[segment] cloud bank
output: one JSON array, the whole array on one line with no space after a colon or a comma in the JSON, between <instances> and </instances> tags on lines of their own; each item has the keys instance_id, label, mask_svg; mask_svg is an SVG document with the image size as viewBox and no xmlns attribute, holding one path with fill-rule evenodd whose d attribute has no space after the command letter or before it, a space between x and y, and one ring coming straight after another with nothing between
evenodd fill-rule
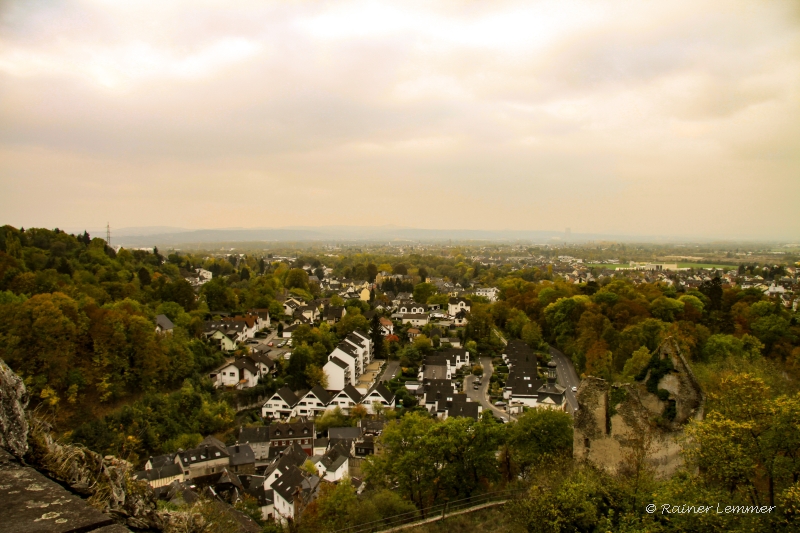
<instances>
[{"instance_id":1,"label":"cloud bank","mask_svg":"<svg viewBox=\"0 0 800 533\"><path fill-rule=\"evenodd\" d=\"M72 2L3 2L0 7L0 207L4 223L29 226L174 226L196 228L396 224L432 228L555 230L571 227L574 232L716 236L732 238L797 238L800 234L800 6L795 2L678 1L672 2L587 1L527 2L282 2L179 2L84 0Z\"/></svg>"}]
</instances>

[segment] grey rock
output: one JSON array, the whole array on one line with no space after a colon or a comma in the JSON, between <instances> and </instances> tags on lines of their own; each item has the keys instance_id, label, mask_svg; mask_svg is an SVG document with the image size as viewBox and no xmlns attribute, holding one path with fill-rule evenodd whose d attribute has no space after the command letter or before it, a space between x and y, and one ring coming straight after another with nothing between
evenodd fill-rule
<instances>
[{"instance_id":1,"label":"grey rock","mask_svg":"<svg viewBox=\"0 0 800 533\"><path fill-rule=\"evenodd\" d=\"M95 531L99 528L113 525L112 518L89 506L87 502L69 493L63 488L32 468L23 466L4 451L0 450L0 527L0 531L11 533L65 533L79 531L86 532ZM109 530L108 533L122 533L124 530Z\"/></svg>"},{"instance_id":2,"label":"grey rock","mask_svg":"<svg viewBox=\"0 0 800 533\"><path fill-rule=\"evenodd\" d=\"M24 409L28 406L29 397L22 379L18 376L6 365L4 361L0 360L0 447L5 449L18 458L23 457L27 451L27 443L28 425Z\"/></svg>"}]
</instances>

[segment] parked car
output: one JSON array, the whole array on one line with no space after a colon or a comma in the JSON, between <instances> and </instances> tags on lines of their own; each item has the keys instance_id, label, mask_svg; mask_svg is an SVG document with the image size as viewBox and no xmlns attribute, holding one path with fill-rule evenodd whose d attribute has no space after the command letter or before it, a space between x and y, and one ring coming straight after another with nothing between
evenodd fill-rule
<instances>
[{"instance_id":1,"label":"parked car","mask_svg":"<svg viewBox=\"0 0 800 533\"><path fill-rule=\"evenodd\" d=\"M473 389L475 390L479 390L480 389L480 385L478 383L474 383L473 385Z\"/></svg>"},{"instance_id":2,"label":"parked car","mask_svg":"<svg viewBox=\"0 0 800 533\"><path fill-rule=\"evenodd\" d=\"M274 343L273 342L269 342L268 345L269 347L273 347L274 345Z\"/></svg>"}]
</instances>

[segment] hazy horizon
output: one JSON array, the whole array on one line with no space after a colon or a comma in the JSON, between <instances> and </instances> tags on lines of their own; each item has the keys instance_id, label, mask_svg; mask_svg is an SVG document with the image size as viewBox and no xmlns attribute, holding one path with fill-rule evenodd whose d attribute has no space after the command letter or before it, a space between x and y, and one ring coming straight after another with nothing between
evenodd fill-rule
<instances>
[{"instance_id":1,"label":"hazy horizon","mask_svg":"<svg viewBox=\"0 0 800 533\"><path fill-rule=\"evenodd\" d=\"M800 241L800 3L789 0L765 3L709 0L648 3L625 1L343 2L193 1L119 3L100 0L57 2L0 2L0 224L87 229L164 227L189 230L393 226L424 231L561 232L636 237L770 241Z\"/></svg>"}]
</instances>

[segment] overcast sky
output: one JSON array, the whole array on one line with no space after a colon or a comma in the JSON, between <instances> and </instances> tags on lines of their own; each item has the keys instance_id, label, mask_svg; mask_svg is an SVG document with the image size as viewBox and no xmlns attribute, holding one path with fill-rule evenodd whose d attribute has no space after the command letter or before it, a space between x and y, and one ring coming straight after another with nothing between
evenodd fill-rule
<instances>
[{"instance_id":1,"label":"overcast sky","mask_svg":"<svg viewBox=\"0 0 800 533\"><path fill-rule=\"evenodd\" d=\"M291 225L396 225L427 228L506 229L703 236L800 239L800 1L606 1L502 2L245 1L85 0L73 2L26 0L0 2L0 224L54 227L178 226L187 228L276 227Z\"/></svg>"}]
</instances>

